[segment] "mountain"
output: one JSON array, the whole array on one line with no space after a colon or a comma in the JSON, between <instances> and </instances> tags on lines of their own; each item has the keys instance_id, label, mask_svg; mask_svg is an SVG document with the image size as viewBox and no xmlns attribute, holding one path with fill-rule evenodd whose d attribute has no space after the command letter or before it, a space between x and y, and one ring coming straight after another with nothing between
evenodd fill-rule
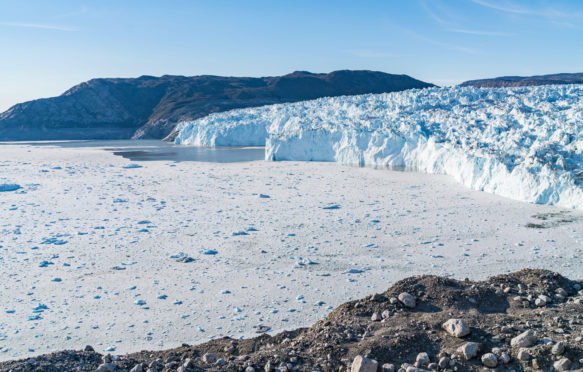
<instances>
[{"instance_id":1,"label":"mountain","mask_svg":"<svg viewBox=\"0 0 583 372\"><path fill-rule=\"evenodd\" d=\"M322 97L400 91L413 88L421 88L434 86L405 75L397 75L365 70L357 71L344 70L321 74L299 71L283 76L254 78L246 77L195 76L191 77L175 76L95 79L79 84L57 97L37 100L15 105L0 115L0 140L61 140L84 139L159 139L167 137L179 122L196 119L212 113L226 111L232 109L313 99Z\"/></svg>"},{"instance_id":2,"label":"mountain","mask_svg":"<svg viewBox=\"0 0 583 372\"><path fill-rule=\"evenodd\" d=\"M544 75L527 77L515 76L509 76L478 80L472 80L461 83L460 86L486 87L490 88L495 87L511 87L526 86L541 85L564 84L579 84L583 83L583 73L561 73L559 74Z\"/></svg>"}]
</instances>

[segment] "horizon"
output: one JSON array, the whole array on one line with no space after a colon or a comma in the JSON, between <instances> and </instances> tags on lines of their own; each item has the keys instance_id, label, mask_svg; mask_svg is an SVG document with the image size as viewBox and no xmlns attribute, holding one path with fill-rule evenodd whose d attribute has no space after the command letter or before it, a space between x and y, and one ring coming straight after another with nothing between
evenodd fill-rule
<instances>
[{"instance_id":1,"label":"horizon","mask_svg":"<svg viewBox=\"0 0 583 372\"><path fill-rule=\"evenodd\" d=\"M368 70L405 75L441 86L455 85L464 81L505 76L524 76L579 72L583 53L583 5L575 1L556 2L540 0L526 4L517 1L481 0L387 2L373 1L357 4L345 1L314 4L304 1L285 4L257 1L241 4L233 1L209 2L177 1L169 4L147 3L133 1L117 4L110 0L94 4L82 4L69 0L50 5L34 0L25 4L9 1L2 5L0 41L6 54L0 61L3 88L0 92L0 113L16 104L35 99L57 96L79 83L96 78L124 78L171 75L188 76L206 75L259 77L284 75L296 71L323 73L339 70Z\"/></svg>"}]
</instances>

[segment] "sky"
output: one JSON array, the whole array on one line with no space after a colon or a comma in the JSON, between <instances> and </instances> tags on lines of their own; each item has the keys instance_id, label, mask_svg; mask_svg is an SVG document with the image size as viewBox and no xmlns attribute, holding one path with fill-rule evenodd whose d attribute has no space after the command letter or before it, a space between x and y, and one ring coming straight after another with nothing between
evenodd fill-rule
<instances>
[{"instance_id":1,"label":"sky","mask_svg":"<svg viewBox=\"0 0 583 372\"><path fill-rule=\"evenodd\" d=\"M163 1L129 0L60 1L32 0L0 0L0 112L19 102L58 95L80 82L99 77L137 77L143 75L182 75L275 76L298 70L325 72L341 69L367 69L407 75L440 85L454 85L465 80L510 75L532 75L565 72L583 72L583 1L537 0L406 0L350 1L258 0L208 1L186 0Z\"/></svg>"}]
</instances>

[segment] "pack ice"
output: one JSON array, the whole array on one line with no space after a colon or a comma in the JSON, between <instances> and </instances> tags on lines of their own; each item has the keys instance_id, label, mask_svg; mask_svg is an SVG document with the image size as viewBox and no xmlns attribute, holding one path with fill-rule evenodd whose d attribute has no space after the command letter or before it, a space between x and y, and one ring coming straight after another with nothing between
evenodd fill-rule
<instances>
[{"instance_id":1,"label":"pack ice","mask_svg":"<svg viewBox=\"0 0 583 372\"><path fill-rule=\"evenodd\" d=\"M336 97L294 103L243 109L216 114L194 121L180 123L176 143L203 146L266 146L266 160L333 161L351 165L398 168L450 175L468 187L523 201L583 209L583 85L485 89L466 87L432 88L384 94Z\"/></svg>"}]
</instances>

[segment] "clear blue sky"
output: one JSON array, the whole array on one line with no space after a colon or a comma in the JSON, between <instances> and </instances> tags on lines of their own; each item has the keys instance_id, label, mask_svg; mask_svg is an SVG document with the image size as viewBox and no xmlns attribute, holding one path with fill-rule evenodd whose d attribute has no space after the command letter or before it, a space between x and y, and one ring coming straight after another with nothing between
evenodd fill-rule
<instances>
[{"instance_id":1,"label":"clear blue sky","mask_svg":"<svg viewBox=\"0 0 583 372\"><path fill-rule=\"evenodd\" d=\"M71 86L94 77L136 77L144 74L153 75L173 74L188 75L208 74L242 76L263 76L284 74L297 70L327 72L338 69L368 69L405 74L441 85L451 85L469 79L510 75L524 75L583 71L583 1L519 0L415 0L343 1L265 0L202 1L190 0L161 1L129 0L70 1L22 0L0 0L0 112L17 102L60 94Z\"/></svg>"}]
</instances>

